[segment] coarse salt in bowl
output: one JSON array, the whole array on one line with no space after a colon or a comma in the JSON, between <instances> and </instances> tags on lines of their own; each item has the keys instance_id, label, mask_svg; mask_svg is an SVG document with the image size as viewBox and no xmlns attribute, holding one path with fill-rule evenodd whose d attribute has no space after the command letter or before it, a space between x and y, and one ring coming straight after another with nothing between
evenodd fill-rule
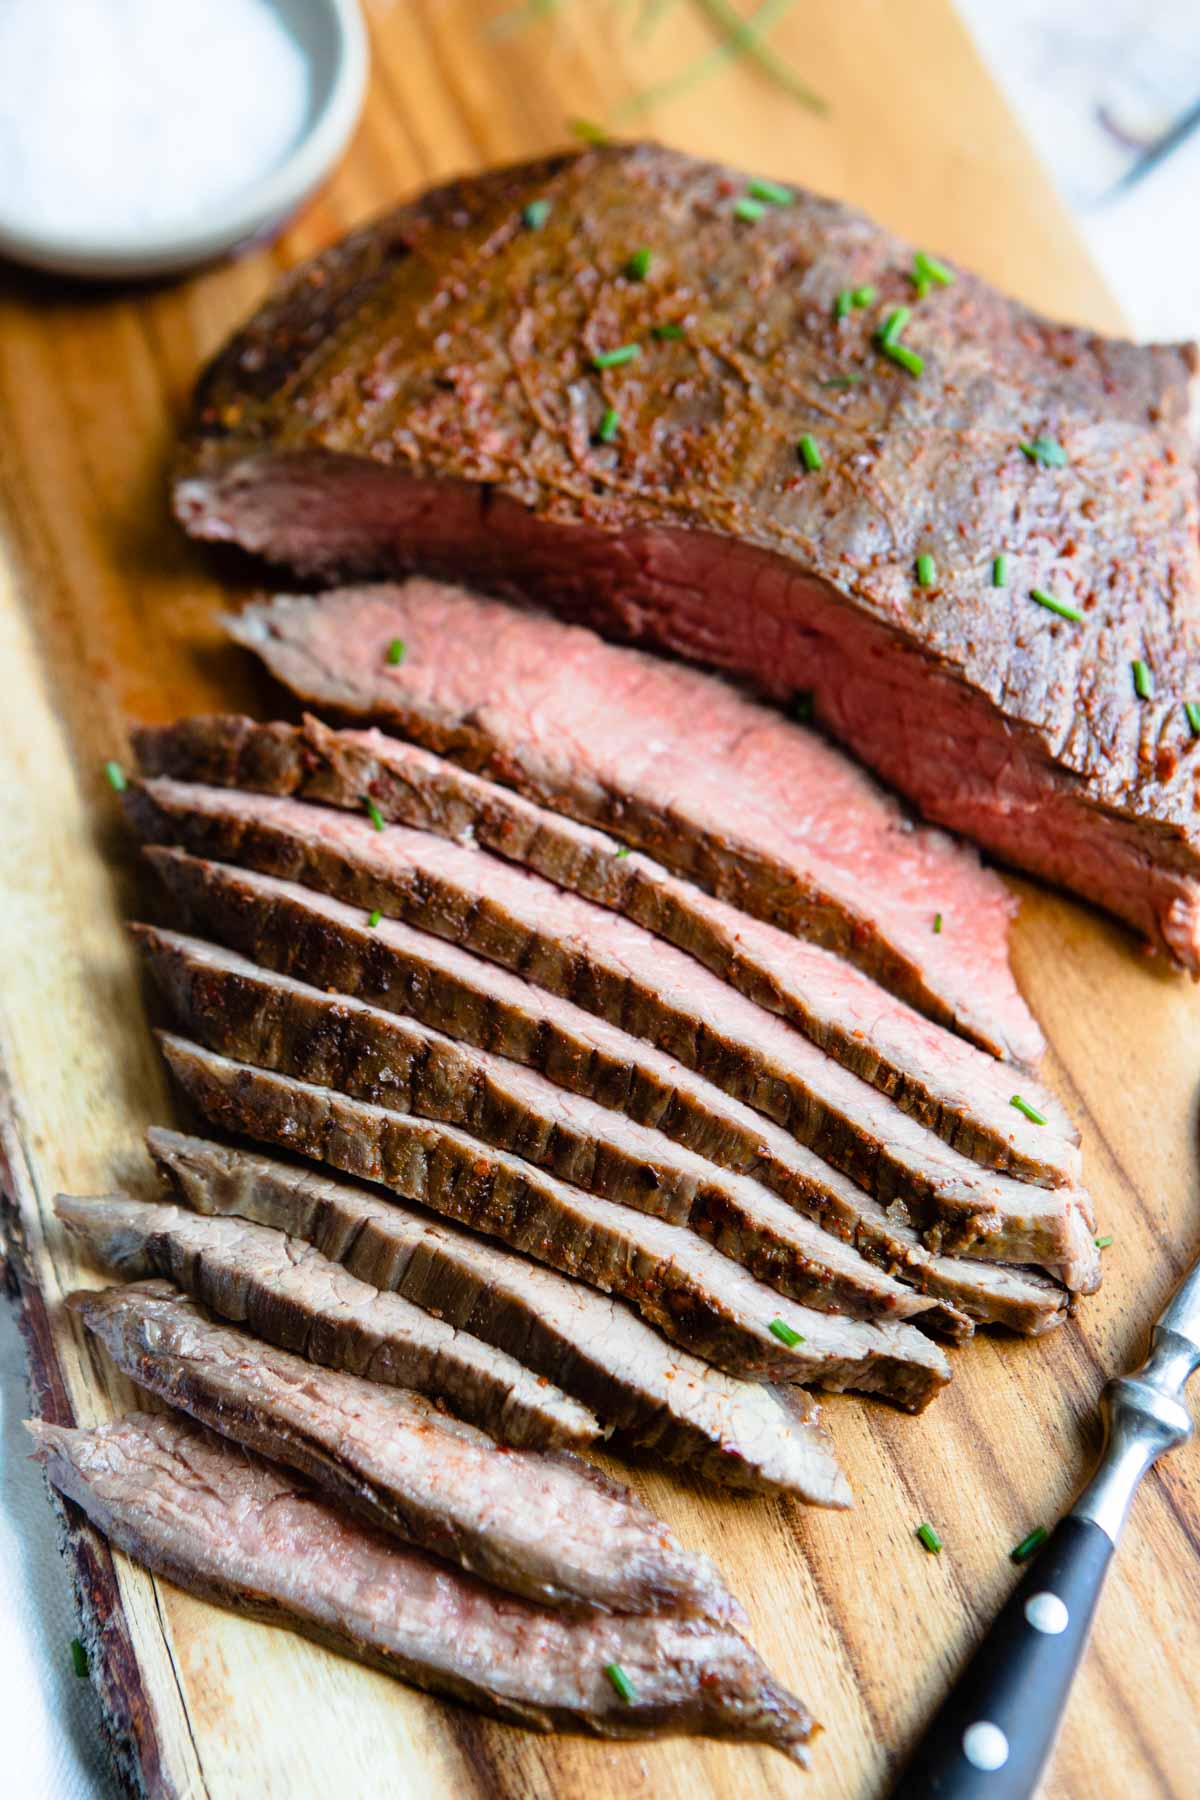
<instances>
[{"instance_id":1,"label":"coarse salt in bowl","mask_svg":"<svg viewBox=\"0 0 1200 1800\"><path fill-rule=\"evenodd\" d=\"M366 39L356 0L2 0L0 7L0 253L55 271L97 278L152 276L195 266L246 244L279 224L318 184L345 147L361 108L367 65Z\"/></svg>"}]
</instances>

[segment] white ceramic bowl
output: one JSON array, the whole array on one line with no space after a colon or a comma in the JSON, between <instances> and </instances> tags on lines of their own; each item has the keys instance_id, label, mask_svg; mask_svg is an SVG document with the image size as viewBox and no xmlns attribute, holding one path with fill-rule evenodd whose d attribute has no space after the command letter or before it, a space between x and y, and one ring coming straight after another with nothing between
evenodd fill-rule
<instances>
[{"instance_id":1,"label":"white ceramic bowl","mask_svg":"<svg viewBox=\"0 0 1200 1800\"><path fill-rule=\"evenodd\" d=\"M368 61L366 36L357 0L270 0L308 61L310 73L309 114L293 149L269 171L176 232L132 233L122 240L108 233L103 242L61 233L39 233L6 221L0 204L0 254L47 270L96 280L161 276L200 265L248 244L280 225L318 185L344 150L357 121L365 92ZM169 4L183 4L186 0L164 0Z\"/></svg>"}]
</instances>

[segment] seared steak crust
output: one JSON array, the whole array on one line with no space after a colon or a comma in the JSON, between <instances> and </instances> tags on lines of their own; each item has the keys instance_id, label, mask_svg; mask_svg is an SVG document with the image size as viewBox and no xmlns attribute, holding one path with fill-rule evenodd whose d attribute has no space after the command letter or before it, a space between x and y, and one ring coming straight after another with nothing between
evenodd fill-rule
<instances>
[{"instance_id":1,"label":"seared steak crust","mask_svg":"<svg viewBox=\"0 0 1200 1800\"><path fill-rule=\"evenodd\" d=\"M921 1411L950 1378L949 1364L938 1348L907 1323L874 1323L823 1315L775 1294L690 1233L624 1207L594 1198L451 1127L413 1119L303 1082L239 1064L169 1034L160 1034L168 1064L189 1097L218 1126L305 1154L347 1173L374 1180L444 1215L493 1235L548 1264L628 1301L663 1333L727 1372L881 1394L910 1411ZM771 1330L780 1321L786 1334Z\"/></svg>"},{"instance_id":2,"label":"seared steak crust","mask_svg":"<svg viewBox=\"0 0 1200 1800\"><path fill-rule=\"evenodd\" d=\"M632 1491L570 1454L502 1449L488 1435L446 1413L421 1395L324 1368L219 1323L167 1281L150 1281L68 1295L67 1303L131 1380L215 1432L297 1472L371 1522L477 1576L541 1605L628 1613L677 1612L743 1623L743 1615L706 1557L688 1554Z\"/></svg>"},{"instance_id":3,"label":"seared steak crust","mask_svg":"<svg viewBox=\"0 0 1200 1800\"><path fill-rule=\"evenodd\" d=\"M144 774L334 804L360 814L368 796L384 819L482 846L629 918L686 951L749 998L786 1018L812 1041L974 1161L1051 1185L1079 1179L1077 1136L1054 1095L1032 1074L1022 1077L1022 1094L1050 1123L1036 1127L1010 1105L1014 1077L985 1053L914 1012L844 960L717 899L604 833L583 826L410 743L370 731L335 731L310 716L301 727L231 716L203 716L134 732L135 747Z\"/></svg>"},{"instance_id":4,"label":"seared steak crust","mask_svg":"<svg viewBox=\"0 0 1200 1800\"><path fill-rule=\"evenodd\" d=\"M602 641L594 633L457 589L415 579L306 597L284 595L246 609L229 627L294 693L339 715L381 724L587 825L608 830L716 896L792 935L834 950L915 1008L1002 1056L1031 1065L1043 1049L1040 1033L1014 983L1008 960L1008 924L1015 905L1000 880L964 845L939 831L917 827L895 800L822 738L710 675ZM397 637L406 647L400 664L386 661ZM930 930L937 911L947 923L942 934Z\"/></svg>"},{"instance_id":5,"label":"seared steak crust","mask_svg":"<svg viewBox=\"0 0 1200 1800\"><path fill-rule=\"evenodd\" d=\"M965 273L914 302L911 248L842 205L802 193L748 227L732 210L743 176L656 146L616 145L462 180L428 193L299 270L221 354L202 380L175 496L181 519L198 534L234 540L312 574L424 567L533 593L575 618L756 676L772 693L814 689L818 719L934 817L1110 908L1194 970L1198 959L1196 752L1182 703L1200 689L1197 642L1200 548L1190 412L1197 357L1193 346L1140 347L1044 320ZM914 306L904 339L925 363L916 379L875 347L879 323L899 304ZM653 278L639 283L622 274L630 242L652 248ZM1061 619L1029 601L1035 586L1077 606L1081 621ZM870 284L878 303L837 318L838 292ZM1027 460L1020 447L1043 437L1063 446L1065 465ZM801 469L794 445L807 430L822 448L821 470ZM1138 700L1129 670L1136 657L1154 670L1154 699ZM544 230L523 230L522 208L536 196L552 203ZM640 356L597 368L596 354L632 342ZM622 420L615 442L594 437L607 406ZM934 585L917 585L914 560L934 557ZM992 585L992 559L1009 556L1009 584ZM674 341L652 335L662 321L683 327Z\"/></svg>"},{"instance_id":6,"label":"seared steak crust","mask_svg":"<svg viewBox=\"0 0 1200 1800\"><path fill-rule=\"evenodd\" d=\"M189 851L245 864L383 911L495 961L660 1047L776 1122L882 1200L903 1204L923 1225L1011 1213L1040 1220L1039 1261L1066 1262L1076 1218L1090 1213L1086 1197L1074 1189L1043 1190L980 1170L778 1019L730 989L693 960L640 929L480 850L398 827L378 829L364 819L299 802L163 780L130 784L123 800L142 837L183 843Z\"/></svg>"},{"instance_id":7,"label":"seared steak crust","mask_svg":"<svg viewBox=\"0 0 1200 1800\"><path fill-rule=\"evenodd\" d=\"M802 1763L815 1724L802 1705L774 1681L746 1640L728 1626L693 1617L588 1615L575 1618L505 1595L337 1509L291 1471L282 1470L178 1417L133 1415L88 1431L30 1421L37 1456L54 1485L78 1503L113 1544L193 1592L251 1615L290 1627L407 1681L537 1730L578 1729L617 1739L681 1731L767 1743ZM630 1705L617 1695L604 1670L615 1662L627 1672L637 1697Z\"/></svg>"},{"instance_id":8,"label":"seared steak crust","mask_svg":"<svg viewBox=\"0 0 1200 1800\"><path fill-rule=\"evenodd\" d=\"M154 1128L146 1144L170 1193L204 1215L231 1215L296 1235L371 1285L406 1297L565 1386L628 1440L652 1448L657 1456L731 1488L792 1493L812 1504L843 1509L852 1502L816 1405L804 1389L788 1389L786 1409L767 1386L733 1379L673 1346L622 1303L476 1236L362 1187L332 1180L318 1169L279 1162L250 1151Z\"/></svg>"},{"instance_id":9,"label":"seared steak crust","mask_svg":"<svg viewBox=\"0 0 1200 1800\"><path fill-rule=\"evenodd\" d=\"M281 1232L232 1218L203 1218L171 1204L147 1204L121 1195L91 1197L58 1196L55 1214L107 1270L131 1276L159 1275L168 1278L220 1316L310 1360L387 1385L412 1388L438 1398L506 1443L544 1448L582 1445L604 1435L598 1421L583 1405L519 1364L513 1357L455 1328L392 1292L381 1293L306 1244Z\"/></svg>"},{"instance_id":10,"label":"seared steak crust","mask_svg":"<svg viewBox=\"0 0 1200 1800\"><path fill-rule=\"evenodd\" d=\"M571 1004L445 942L386 919L373 929L359 910L293 884L201 860L174 849L150 848L148 856L182 914L258 964L417 1019L473 1045L492 1050L540 1071L556 1084L600 1101L733 1171L751 1174L801 1211L855 1244L866 1257L970 1314L1038 1331L1060 1321L1066 1296L1053 1282L1006 1272L999 1296L986 1267L931 1253L909 1222L895 1217L799 1144L783 1128L723 1093L673 1059ZM1045 1194L1030 1187L1035 1213L1027 1219L981 1212L952 1234L939 1225L934 1244L1022 1262L1033 1256ZM1086 1277L1097 1259L1083 1219L1072 1253Z\"/></svg>"},{"instance_id":11,"label":"seared steak crust","mask_svg":"<svg viewBox=\"0 0 1200 1800\"><path fill-rule=\"evenodd\" d=\"M930 1309L933 1301L891 1278L754 1181L725 1172L652 1130L585 1098L569 1095L537 1074L493 1055L464 1047L428 1027L257 968L237 955L176 934L135 926L136 936L181 1031L236 1061L285 1073L387 1108L454 1124L588 1191L694 1230L769 1286L819 1310L866 1318L910 1318Z\"/></svg>"}]
</instances>

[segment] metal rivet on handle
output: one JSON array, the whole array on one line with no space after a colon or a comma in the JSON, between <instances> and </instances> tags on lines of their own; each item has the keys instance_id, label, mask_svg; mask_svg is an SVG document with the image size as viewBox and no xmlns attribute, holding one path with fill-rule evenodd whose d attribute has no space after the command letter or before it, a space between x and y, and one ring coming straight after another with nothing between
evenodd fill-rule
<instances>
[{"instance_id":1,"label":"metal rivet on handle","mask_svg":"<svg viewBox=\"0 0 1200 1800\"><path fill-rule=\"evenodd\" d=\"M987 1721L978 1721L965 1730L962 1740L963 1752L968 1762L976 1769L982 1772L992 1772L1002 1768L1008 1759L1009 1745L1005 1733L996 1725Z\"/></svg>"},{"instance_id":2,"label":"metal rivet on handle","mask_svg":"<svg viewBox=\"0 0 1200 1800\"><path fill-rule=\"evenodd\" d=\"M1059 1596L1047 1591L1032 1595L1025 1604L1024 1613L1027 1622L1038 1632L1048 1635L1058 1635L1065 1630L1069 1622L1069 1611Z\"/></svg>"}]
</instances>

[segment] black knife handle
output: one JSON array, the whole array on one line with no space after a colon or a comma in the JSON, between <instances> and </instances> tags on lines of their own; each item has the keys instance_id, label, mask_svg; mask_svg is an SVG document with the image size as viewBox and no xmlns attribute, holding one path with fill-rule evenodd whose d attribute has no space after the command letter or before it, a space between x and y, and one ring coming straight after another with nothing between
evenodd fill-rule
<instances>
[{"instance_id":1,"label":"black knife handle","mask_svg":"<svg viewBox=\"0 0 1200 1800\"><path fill-rule=\"evenodd\" d=\"M1051 1749L1115 1545L1095 1523L1069 1515L1060 1522L1031 1565L940 1710L895 1789L895 1800L1030 1800Z\"/></svg>"}]
</instances>

